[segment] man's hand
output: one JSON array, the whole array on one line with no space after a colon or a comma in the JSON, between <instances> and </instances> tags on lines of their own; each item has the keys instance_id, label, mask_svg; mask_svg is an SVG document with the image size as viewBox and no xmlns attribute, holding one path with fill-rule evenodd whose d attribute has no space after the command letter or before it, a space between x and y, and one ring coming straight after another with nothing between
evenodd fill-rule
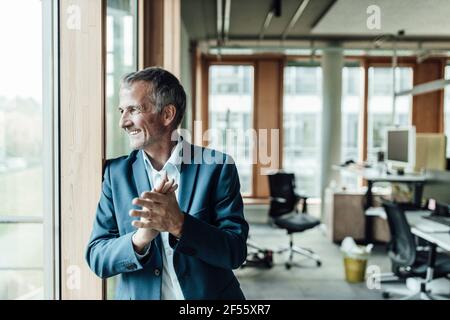
<instances>
[{"instance_id":1,"label":"man's hand","mask_svg":"<svg viewBox=\"0 0 450 320\"><path fill-rule=\"evenodd\" d=\"M134 247L135 251L139 253L144 253L146 247L159 233L159 231L166 231L164 230L156 230L150 225L150 221L147 214L140 215L136 215L132 212L136 211L150 213L149 209L144 206L142 210L130 210L130 216L140 216L140 221L133 221L132 225L138 228L137 232L133 235L132 240ZM167 175L165 175L160 184L153 191L153 193L170 194L176 195L174 193L178 186L175 184L173 178L170 182L167 178ZM150 192L144 192L141 196L141 198L136 198L133 200L133 204L139 205L136 201L136 199L140 199L144 197L144 195Z\"/></svg>"},{"instance_id":2,"label":"man's hand","mask_svg":"<svg viewBox=\"0 0 450 320\"><path fill-rule=\"evenodd\" d=\"M179 207L174 191L170 190L177 185L170 187L169 192L161 193L153 191L151 192L144 192L140 198L135 198L132 203L142 207L142 210L131 210L130 215L134 217L141 217L141 221L133 221L133 226L140 228L150 228L159 231L166 231L178 238L181 237L182 229L184 221L184 216Z\"/></svg>"}]
</instances>

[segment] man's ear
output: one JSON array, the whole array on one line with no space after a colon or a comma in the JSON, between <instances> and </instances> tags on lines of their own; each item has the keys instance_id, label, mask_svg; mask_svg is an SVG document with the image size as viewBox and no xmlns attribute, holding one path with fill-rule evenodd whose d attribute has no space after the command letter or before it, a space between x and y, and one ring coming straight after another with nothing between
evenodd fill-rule
<instances>
[{"instance_id":1,"label":"man's ear","mask_svg":"<svg viewBox=\"0 0 450 320\"><path fill-rule=\"evenodd\" d=\"M167 126L171 125L175 118L176 114L176 108L173 104L169 104L164 107L162 112L163 122L165 126Z\"/></svg>"}]
</instances>

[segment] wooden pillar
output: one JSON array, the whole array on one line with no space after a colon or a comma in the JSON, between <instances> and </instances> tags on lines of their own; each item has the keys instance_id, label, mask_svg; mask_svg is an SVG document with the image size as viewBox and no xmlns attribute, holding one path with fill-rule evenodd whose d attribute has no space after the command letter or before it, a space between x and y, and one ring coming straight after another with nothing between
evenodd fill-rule
<instances>
[{"instance_id":1,"label":"wooden pillar","mask_svg":"<svg viewBox=\"0 0 450 320\"><path fill-rule=\"evenodd\" d=\"M367 161L368 153L368 112L369 114L368 105L368 72L369 66L367 60L363 60L363 76L364 80L363 103L363 109L360 114L359 129L359 137L361 137L358 142L360 146L359 151L360 149L359 160L362 161Z\"/></svg>"},{"instance_id":2,"label":"wooden pillar","mask_svg":"<svg viewBox=\"0 0 450 320\"><path fill-rule=\"evenodd\" d=\"M193 142L198 145L206 145L206 141L203 141L203 132L208 129L208 116L209 118L208 109L209 85L209 64L203 57L200 48L195 44L193 44L192 56L193 94L192 106L193 110L192 124Z\"/></svg>"},{"instance_id":3,"label":"wooden pillar","mask_svg":"<svg viewBox=\"0 0 450 320\"><path fill-rule=\"evenodd\" d=\"M139 67L140 69L152 66L160 66L170 71L176 76L180 77L180 45L181 21L180 0L139 0Z\"/></svg>"},{"instance_id":4,"label":"wooden pillar","mask_svg":"<svg viewBox=\"0 0 450 320\"><path fill-rule=\"evenodd\" d=\"M61 196L60 200L61 252L61 299L103 299L103 282L89 269L84 256L101 191L102 167L104 156L104 80L105 58L104 48L105 32L105 12L106 0L60 0L60 157L60 184Z\"/></svg>"},{"instance_id":5,"label":"wooden pillar","mask_svg":"<svg viewBox=\"0 0 450 320\"><path fill-rule=\"evenodd\" d=\"M417 133L444 133L444 89L420 95L413 96L412 123L416 128ZM414 72L414 85L420 84L435 80L444 78L445 59L430 59L416 65Z\"/></svg>"},{"instance_id":6,"label":"wooden pillar","mask_svg":"<svg viewBox=\"0 0 450 320\"><path fill-rule=\"evenodd\" d=\"M281 134L279 131L279 139L273 144L270 143L271 128L281 130L281 122L283 109L282 102L283 94L282 90L283 72L283 61L280 59L261 59L256 62L255 71L255 90L254 113L254 126L260 134L260 129L267 129L267 147L268 153L276 163L271 162L271 167L275 167L279 168L281 164ZM254 165L253 176L253 196L258 198L270 196L270 193L267 176L264 172L264 168L270 167L263 164L258 157L258 162ZM258 136L258 150L262 147L264 151L265 146L261 144L261 136ZM276 153L280 156L278 159L272 155Z\"/></svg>"}]
</instances>

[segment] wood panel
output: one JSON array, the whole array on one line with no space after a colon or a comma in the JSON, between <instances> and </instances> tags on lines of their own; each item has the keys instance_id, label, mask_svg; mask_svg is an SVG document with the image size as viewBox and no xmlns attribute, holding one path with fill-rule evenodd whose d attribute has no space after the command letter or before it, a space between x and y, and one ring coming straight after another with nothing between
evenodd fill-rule
<instances>
[{"instance_id":1,"label":"wood panel","mask_svg":"<svg viewBox=\"0 0 450 320\"><path fill-rule=\"evenodd\" d=\"M172 72L175 76L180 77L180 49L181 27L181 21L180 0L162 0L164 4L164 12L163 19L164 23L163 28L164 39L163 54L164 59L163 64L164 68Z\"/></svg>"},{"instance_id":2,"label":"wood panel","mask_svg":"<svg viewBox=\"0 0 450 320\"><path fill-rule=\"evenodd\" d=\"M440 90L424 94L413 96L412 123L416 128L416 132L421 133L442 133L444 130L444 90ZM420 84L435 80L444 78L445 59L434 59L432 60L427 60L424 62L416 65L414 69L414 85Z\"/></svg>"},{"instance_id":3,"label":"wood panel","mask_svg":"<svg viewBox=\"0 0 450 320\"><path fill-rule=\"evenodd\" d=\"M202 83L200 75L201 61L201 52L198 47L196 42L190 42L191 66L191 73L192 89L191 102L192 109L191 126L192 130L191 134L193 143L197 144L196 139L195 125L195 121L200 117L198 116L201 111L201 106L199 102L198 102L201 98L201 92L200 88Z\"/></svg>"},{"instance_id":4,"label":"wood panel","mask_svg":"<svg viewBox=\"0 0 450 320\"><path fill-rule=\"evenodd\" d=\"M180 73L180 49L181 23L180 0L139 0L139 55L140 59L139 67L142 68L153 66L160 66L172 72L175 76L179 77Z\"/></svg>"},{"instance_id":5,"label":"wood panel","mask_svg":"<svg viewBox=\"0 0 450 320\"><path fill-rule=\"evenodd\" d=\"M270 195L267 175L263 173L265 168L279 168L281 163L279 156L281 152L280 144L281 138L280 134L278 140L270 144L271 129L281 130L282 95L282 82L283 78L282 67L283 63L282 60L264 60L257 61L255 73L255 92L254 117L254 127L258 132L258 161L254 167L253 176L253 196L258 198L263 197L267 197ZM261 148L268 151L268 155L272 158L271 166L262 164L259 152ZM267 146L261 139L261 129L267 129Z\"/></svg>"},{"instance_id":6,"label":"wood panel","mask_svg":"<svg viewBox=\"0 0 450 320\"><path fill-rule=\"evenodd\" d=\"M101 190L102 170L104 155L104 77L105 58L104 49L105 30L104 26L105 10L105 0L60 0L60 64L61 93L60 134L61 169L60 177L61 197L60 201L61 213L61 299L103 299L102 281L90 271L85 261L84 254L87 245Z\"/></svg>"},{"instance_id":7,"label":"wood panel","mask_svg":"<svg viewBox=\"0 0 450 320\"><path fill-rule=\"evenodd\" d=\"M152 66L163 66L164 61L163 52L164 37L163 30L163 23L164 7L163 0L154 0L150 1L146 0L140 0L139 3L139 55L140 59L139 64L140 68L144 68Z\"/></svg>"},{"instance_id":8,"label":"wood panel","mask_svg":"<svg viewBox=\"0 0 450 320\"><path fill-rule=\"evenodd\" d=\"M151 54L152 52L152 46L163 41L159 38L161 33L156 32L157 30L153 26L152 13L156 9L152 7L154 6L153 1L143 0L138 0L138 68L141 69L154 65L153 59L155 54Z\"/></svg>"},{"instance_id":9,"label":"wood panel","mask_svg":"<svg viewBox=\"0 0 450 320\"><path fill-rule=\"evenodd\" d=\"M363 109L360 114L359 129L359 137L358 142L361 146L359 149L360 151L359 160L367 161L368 151L368 67L369 69L368 63L364 60L363 65L364 88L363 97Z\"/></svg>"},{"instance_id":10,"label":"wood panel","mask_svg":"<svg viewBox=\"0 0 450 320\"><path fill-rule=\"evenodd\" d=\"M282 136L281 128L282 114L283 84L284 58L280 55L234 56L225 56L219 60L216 56L206 55L197 54L195 69L196 77L195 119L201 121L203 130L195 131L195 144L205 144L200 135L209 128L208 123L208 105L209 83L208 70L211 65L232 65L241 64L254 66L254 92L253 127L259 133L261 129L266 129L267 133L266 137L270 142L271 129L278 129L278 138L275 145L271 146L269 142L267 149L269 158L276 150L277 156L270 165L264 165L260 163L254 164L252 170L252 191L250 195L245 195L246 197L261 198L267 198L269 195L269 190L267 177L264 173L264 169L269 168L279 168L281 164L282 154L281 146Z\"/></svg>"},{"instance_id":11,"label":"wood panel","mask_svg":"<svg viewBox=\"0 0 450 320\"><path fill-rule=\"evenodd\" d=\"M208 73L209 71L209 65L202 55L201 51L196 44L193 44L192 55L192 69L194 89L192 108L193 108L192 126L193 130L193 142L198 145L206 146L206 141L203 141L203 134L208 128L208 107L209 85Z\"/></svg>"},{"instance_id":12,"label":"wood panel","mask_svg":"<svg viewBox=\"0 0 450 320\"><path fill-rule=\"evenodd\" d=\"M200 88L201 96L201 106L200 104L201 109L200 118L201 122L200 124L202 129L198 131L203 132L209 128L209 110L208 106L209 100L209 65L203 61L203 57L200 69L202 82L201 83L201 90ZM200 145L206 146L208 142L203 140L203 136L199 136Z\"/></svg>"}]
</instances>

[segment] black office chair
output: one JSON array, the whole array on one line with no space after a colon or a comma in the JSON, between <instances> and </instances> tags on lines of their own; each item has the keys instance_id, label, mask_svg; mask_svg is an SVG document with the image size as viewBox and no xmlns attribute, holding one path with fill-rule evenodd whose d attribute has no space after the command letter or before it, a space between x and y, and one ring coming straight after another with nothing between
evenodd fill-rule
<instances>
[{"instance_id":1,"label":"black office chair","mask_svg":"<svg viewBox=\"0 0 450 320\"><path fill-rule=\"evenodd\" d=\"M289 252L289 259L285 265L288 270L293 266L301 266L293 262L293 255L296 253L314 260L317 266L321 266L321 262L320 257L311 250L293 245L293 233L302 232L318 226L321 221L307 214L307 197L295 194L295 175L288 173L278 172L269 176L270 202L269 217L276 226L286 230L289 236L289 246L276 253ZM302 200L302 212L298 213L298 205Z\"/></svg>"},{"instance_id":2,"label":"black office chair","mask_svg":"<svg viewBox=\"0 0 450 320\"><path fill-rule=\"evenodd\" d=\"M440 297L432 294L427 290L426 285L432 280L438 278L447 276L450 272L450 256L443 253L436 252L436 248L433 244L422 248L417 245L413 234L405 216L405 209L399 204L388 201L384 201L383 206L386 212L391 238L388 244L388 255L391 261L393 274L400 280L405 280L411 277L419 277L423 279L420 284L420 290L415 292L407 291L406 295L404 290L387 289L382 292L383 297L387 298L397 294L403 296L403 299L439 299Z\"/></svg>"}]
</instances>

